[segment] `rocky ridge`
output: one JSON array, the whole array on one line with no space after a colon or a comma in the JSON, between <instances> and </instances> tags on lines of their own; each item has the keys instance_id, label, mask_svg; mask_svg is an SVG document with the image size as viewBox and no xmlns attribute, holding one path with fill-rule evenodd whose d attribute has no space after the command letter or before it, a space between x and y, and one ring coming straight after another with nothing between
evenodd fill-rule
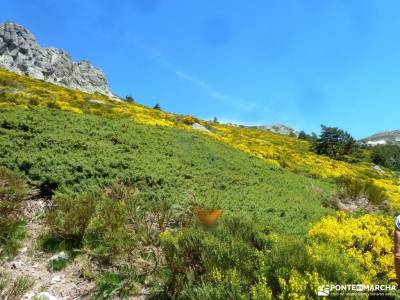
<instances>
[{"instance_id":1,"label":"rocky ridge","mask_svg":"<svg viewBox=\"0 0 400 300\"><path fill-rule=\"evenodd\" d=\"M271 131L272 132L284 135L294 136L298 136L298 131L288 126L280 124L274 124L272 125L266 125L254 126L250 126L250 128L255 128L261 130Z\"/></svg>"},{"instance_id":2,"label":"rocky ridge","mask_svg":"<svg viewBox=\"0 0 400 300\"><path fill-rule=\"evenodd\" d=\"M366 138L360 140L361 144L362 143L368 144L369 143L373 145L376 144L391 144L400 145L400 130L394 130L390 131L384 131L376 133Z\"/></svg>"},{"instance_id":3,"label":"rocky ridge","mask_svg":"<svg viewBox=\"0 0 400 300\"><path fill-rule=\"evenodd\" d=\"M42 48L37 42L32 33L22 26L12 22L7 22L0 25L0 67L19 74L28 76L70 88L90 93L96 92L110 96L114 96L108 86L107 80L103 72L86 61L74 62L66 52L57 48Z\"/></svg>"}]
</instances>

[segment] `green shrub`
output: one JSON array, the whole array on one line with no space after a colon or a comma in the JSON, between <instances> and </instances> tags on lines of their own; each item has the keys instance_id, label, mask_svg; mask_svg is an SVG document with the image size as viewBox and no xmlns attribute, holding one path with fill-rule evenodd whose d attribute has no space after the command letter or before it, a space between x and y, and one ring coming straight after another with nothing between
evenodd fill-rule
<instances>
[{"instance_id":1,"label":"green shrub","mask_svg":"<svg viewBox=\"0 0 400 300\"><path fill-rule=\"evenodd\" d=\"M187 299L200 299L205 296L216 297L224 297L240 299L249 292L248 287L256 283L257 257L258 251L265 250L271 244L266 235L262 236L263 229L254 226L248 221L232 218L228 218L219 225L212 229L203 229L197 226L185 228L176 234L166 231L161 236L161 245L165 256L166 264L170 274L166 281L166 292L172 297L185 293ZM222 274L219 281L214 278L218 272Z\"/></svg>"},{"instance_id":2,"label":"green shrub","mask_svg":"<svg viewBox=\"0 0 400 300\"><path fill-rule=\"evenodd\" d=\"M53 109L61 109L61 106L55 101L51 101L47 103L47 107Z\"/></svg>"},{"instance_id":3,"label":"green shrub","mask_svg":"<svg viewBox=\"0 0 400 300\"><path fill-rule=\"evenodd\" d=\"M130 276L133 274L120 273L118 274L110 272L102 273L97 280L96 292L93 298L96 299L113 299L117 297L120 299L124 299L138 290L138 286L135 284L135 280Z\"/></svg>"},{"instance_id":4,"label":"green shrub","mask_svg":"<svg viewBox=\"0 0 400 300\"><path fill-rule=\"evenodd\" d=\"M396 145L378 145L374 147L373 147L372 151L371 158L374 163L385 167L390 169L399 171L400 169L400 147Z\"/></svg>"},{"instance_id":5,"label":"green shrub","mask_svg":"<svg viewBox=\"0 0 400 300\"><path fill-rule=\"evenodd\" d=\"M193 125L194 123L198 123L199 121L198 119L193 116L189 115L185 116L184 115L181 119L182 122L187 125Z\"/></svg>"},{"instance_id":6,"label":"green shrub","mask_svg":"<svg viewBox=\"0 0 400 300\"><path fill-rule=\"evenodd\" d=\"M133 242L134 228L140 228L139 219L132 223L132 203L136 202L139 192L136 187L127 185L120 183L114 183L108 188L98 197L95 210L86 229L84 239L85 245L92 255L98 259L107 262L114 260L120 255L126 255Z\"/></svg>"},{"instance_id":7,"label":"green shrub","mask_svg":"<svg viewBox=\"0 0 400 300\"><path fill-rule=\"evenodd\" d=\"M22 212L24 201L26 198L29 190L28 187L22 179L16 176L6 169L0 167L0 216L15 217L20 216Z\"/></svg>"},{"instance_id":8,"label":"green shrub","mask_svg":"<svg viewBox=\"0 0 400 300\"><path fill-rule=\"evenodd\" d=\"M278 235L270 233L268 229L255 226L248 220L233 218L228 218L219 225L211 230L206 230L196 226L184 229L174 234L169 230L161 235L161 243L165 257L167 269L165 283L164 296L173 298L194 299L287 299L308 295L316 298L317 287L321 284L339 282L356 283L363 279L361 268L332 244L321 244L316 247L311 247L313 240L306 241L290 235Z\"/></svg>"},{"instance_id":9,"label":"green shrub","mask_svg":"<svg viewBox=\"0 0 400 300\"><path fill-rule=\"evenodd\" d=\"M25 293L31 289L35 282L35 279L30 276L26 275L21 275L23 276L18 276L13 283L7 293L7 299L13 300L20 299Z\"/></svg>"},{"instance_id":10,"label":"green shrub","mask_svg":"<svg viewBox=\"0 0 400 300\"><path fill-rule=\"evenodd\" d=\"M370 201L372 203L378 205L382 204L384 201L388 199L388 197L384 189L374 184L374 183L370 181L366 183L365 188L365 193Z\"/></svg>"},{"instance_id":11,"label":"green shrub","mask_svg":"<svg viewBox=\"0 0 400 300\"><path fill-rule=\"evenodd\" d=\"M121 254L126 252L130 239L126 226L127 217L126 210L126 203L122 200L116 200L109 198L103 198L98 201L95 211L89 223L84 235L85 241L85 245L92 251L94 256L102 260L109 261Z\"/></svg>"},{"instance_id":12,"label":"green shrub","mask_svg":"<svg viewBox=\"0 0 400 300\"><path fill-rule=\"evenodd\" d=\"M104 194L107 197L116 201L120 200L121 201L127 202L131 200L135 200L139 194L139 190L134 186L129 185L122 183L116 182L118 183L113 183L109 188L105 189Z\"/></svg>"},{"instance_id":13,"label":"green shrub","mask_svg":"<svg viewBox=\"0 0 400 300\"><path fill-rule=\"evenodd\" d=\"M49 253L57 253L62 251L66 251L71 257L75 256L75 250L81 246L81 241L72 239L65 239L61 237L55 237L50 228L38 236L37 242L39 246L44 252Z\"/></svg>"},{"instance_id":14,"label":"green shrub","mask_svg":"<svg viewBox=\"0 0 400 300\"><path fill-rule=\"evenodd\" d=\"M31 96L29 99L29 105L31 105L36 106L40 104L40 98L35 96Z\"/></svg>"},{"instance_id":15,"label":"green shrub","mask_svg":"<svg viewBox=\"0 0 400 300\"><path fill-rule=\"evenodd\" d=\"M68 259L64 259L60 258L61 259L57 259L51 260L49 261L47 266L48 270L53 271L59 271L63 269L67 266L68 262Z\"/></svg>"},{"instance_id":16,"label":"green shrub","mask_svg":"<svg viewBox=\"0 0 400 300\"><path fill-rule=\"evenodd\" d=\"M21 219L11 219L5 218L0 216L0 258L5 257L11 258L16 255L21 245L22 241L26 236L26 227L25 229L26 222Z\"/></svg>"},{"instance_id":17,"label":"green shrub","mask_svg":"<svg viewBox=\"0 0 400 300\"><path fill-rule=\"evenodd\" d=\"M338 194L341 199L348 200L356 200L365 197L371 203L377 205L382 204L382 202L388 198L384 189L376 185L370 180L364 180L347 176L343 176L336 179L336 183Z\"/></svg>"},{"instance_id":18,"label":"green shrub","mask_svg":"<svg viewBox=\"0 0 400 300\"><path fill-rule=\"evenodd\" d=\"M46 223L49 227L50 233L54 238L71 241L78 245L81 243L87 227L92 216L95 210L96 203L98 199L97 195L93 193L84 193L80 194L76 193L56 193L53 198L53 206L46 216Z\"/></svg>"},{"instance_id":19,"label":"green shrub","mask_svg":"<svg viewBox=\"0 0 400 300\"><path fill-rule=\"evenodd\" d=\"M20 245L21 241L25 236L25 222L23 219L23 211L25 204L25 200L28 194L29 189L22 179L16 176L11 172L3 168L0 168L0 257L6 256L11 257L15 255Z\"/></svg>"},{"instance_id":20,"label":"green shrub","mask_svg":"<svg viewBox=\"0 0 400 300\"><path fill-rule=\"evenodd\" d=\"M40 237L40 243L43 249L49 252L64 250L73 253L73 249L84 245L84 250L103 263L112 263L122 256L126 258L130 255L140 255L140 249L146 246L158 244L158 233L164 229L170 221L168 213L169 207L164 205L168 201L146 201L139 193L136 187L119 183L115 183L101 192L71 193L56 193L53 199L53 205L46 215L46 220L49 230Z\"/></svg>"},{"instance_id":21,"label":"green shrub","mask_svg":"<svg viewBox=\"0 0 400 300\"><path fill-rule=\"evenodd\" d=\"M303 295L316 295L317 290L315 284L311 278L317 276L319 284L340 282L353 283L361 282L362 276L362 270L359 265L350 259L332 244L319 244L318 247L310 247L314 241L305 241L292 236L279 236L274 242L270 252L259 259L259 265L264 266L258 268L268 280L269 285L275 296L279 295L284 299L289 296L285 293L290 291L290 285L298 281L302 278L309 277L300 294Z\"/></svg>"},{"instance_id":22,"label":"green shrub","mask_svg":"<svg viewBox=\"0 0 400 300\"><path fill-rule=\"evenodd\" d=\"M239 272L234 269L230 269L222 275L217 269L210 276L209 282L203 281L196 284L193 282L186 286L179 298L186 299L195 299L199 300L204 299L237 299L239 300L250 299L248 289L246 278L243 278ZM271 294L267 286L266 288L267 293L262 294L267 298L257 298L260 299L271 299ZM259 289L253 294L257 296L261 294L261 290Z\"/></svg>"}]
</instances>

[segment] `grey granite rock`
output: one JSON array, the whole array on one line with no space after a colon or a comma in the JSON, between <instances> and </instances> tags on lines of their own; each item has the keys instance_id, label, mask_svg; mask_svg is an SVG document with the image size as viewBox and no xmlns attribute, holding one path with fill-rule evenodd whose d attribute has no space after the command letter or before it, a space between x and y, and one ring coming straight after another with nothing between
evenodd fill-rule
<instances>
[{"instance_id":1,"label":"grey granite rock","mask_svg":"<svg viewBox=\"0 0 400 300\"><path fill-rule=\"evenodd\" d=\"M42 292L37 295L36 295L34 299L43 300L57 300L57 298L49 293L47 292Z\"/></svg>"},{"instance_id":2,"label":"grey granite rock","mask_svg":"<svg viewBox=\"0 0 400 300\"><path fill-rule=\"evenodd\" d=\"M53 48L42 48L36 41L33 35L24 27L15 23L7 22L0 25L0 67L17 73L63 86L91 93L96 92L110 96L114 96L108 86L107 80L103 72L86 61L74 62L68 54L61 49Z\"/></svg>"},{"instance_id":3,"label":"grey granite rock","mask_svg":"<svg viewBox=\"0 0 400 300\"><path fill-rule=\"evenodd\" d=\"M205 126L204 126L200 124L196 123L192 124L191 126L193 129L207 132L211 133L210 132Z\"/></svg>"}]
</instances>

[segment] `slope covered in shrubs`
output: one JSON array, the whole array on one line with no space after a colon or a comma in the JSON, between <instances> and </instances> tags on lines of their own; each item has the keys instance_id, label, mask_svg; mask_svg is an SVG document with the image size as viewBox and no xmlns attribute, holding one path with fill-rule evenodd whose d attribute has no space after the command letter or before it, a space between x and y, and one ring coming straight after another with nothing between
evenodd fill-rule
<instances>
[{"instance_id":1,"label":"slope covered in shrubs","mask_svg":"<svg viewBox=\"0 0 400 300\"><path fill-rule=\"evenodd\" d=\"M130 101L114 101L100 94L92 95L81 92L59 87L45 82L14 74L0 69L0 107L20 106L25 108L34 106L39 107L46 107L70 112L100 115L106 117L114 117L127 119L139 124L154 125L183 129L193 131L191 125L196 122L206 127L209 131L203 134L261 159L272 165L280 166L293 172L304 174L308 176L326 179L334 179L341 176L348 176L362 180L373 181L374 185L381 187L385 190L392 204L396 209L400 207L400 196L398 192L399 179L390 171L382 173L372 169L373 164L363 161L352 163L335 160L323 155L318 155L309 149L311 144L307 141L252 128L202 121L191 116L179 116L156 109L152 109Z\"/></svg>"},{"instance_id":2,"label":"slope covered in shrubs","mask_svg":"<svg viewBox=\"0 0 400 300\"><path fill-rule=\"evenodd\" d=\"M47 228L39 243L49 251L65 248L82 266L82 275L97 281L96 297L101 299L140 293L147 289L153 298L212 299L306 299L316 297L318 285L329 283L388 283L394 276L390 259L393 248L391 242L392 232L390 216L371 214L358 217L342 213L335 215L334 210L328 207L335 191L334 179L340 183L336 192L341 200L367 196L375 206L389 198L395 208L399 202L397 177L389 171L378 173L366 162L351 163L333 160L310 151L308 142L259 130L202 121L190 116L179 116L128 102L113 101L101 95L91 95L63 88L0 70L0 165L17 173L49 199L51 204L44 218ZM215 226L199 223L197 207L207 212L222 208L223 214ZM190 126L199 122L210 132L196 131Z\"/></svg>"},{"instance_id":3,"label":"slope covered in shrubs","mask_svg":"<svg viewBox=\"0 0 400 300\"><path fill-rule=\"evenodd\" d=\"M134 124L128 120L113 118L104 118L93 115L73 114L46 108L26 108L1 108L0 121L0 164L22 173L29 183L38 187L44 195L51 195L53 191L70 192L97 191L110 185L115 182L123 182L136 186L147 200L166 200L176 202L186 199L188 193L194 193L196 198L210 206L220 206L228 212L249 212L255 219L261 219L271 224L286 224L284 231L305 233L307 224L311 221L316 220L326 211L321 204L326 197L326 191L331 189L329 184L293 174L278 167L266 164L262 161L223 144L207 138L200 134L171 128Z\"/></svg>"}]
</instances>

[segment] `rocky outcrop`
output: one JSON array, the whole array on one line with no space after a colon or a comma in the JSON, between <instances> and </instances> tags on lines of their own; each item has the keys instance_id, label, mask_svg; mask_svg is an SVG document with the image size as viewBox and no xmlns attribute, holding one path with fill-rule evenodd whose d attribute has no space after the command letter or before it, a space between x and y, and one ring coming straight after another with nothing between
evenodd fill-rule
<instances>
[{"instance_id":1,"label":"rocky outcrop","mask_svg":"<svg viewBox=\"0 0 400 300\"><path fill-rule=\"evenodd\" d=\"M210 133L210 131L204 126L198 123L193 123L191 126L193 129L206 132Z\"/></svg>"},{"instance_id":2,"label":"rocky outcrop","mask_svg":"<svg viewBox=\"0 0 400 300\"><path fill-rule=\"evenodd\" d=\"M372 146L383 145L387 144L400 145L400 130L394 130L392 131L385 131L379 132L373 135L366 138L360 140L360 142L368 146Z\"/></svg>"},{"instance_id":3,"label":"rocky outcrop","mask_svg":"<svg viewBox=\"0 0 400 300\"><path fill-rule=\"evenodd\" d=\"M275 124L273 125L266 125L256 126L252 126L252 128L256 128L256 129L269 131L280 134L285 135L294 136L298 136L298 131L288 126L280 124Z\"/></svg>"},{"instance_id":4,"label":"rocky outcrop","mask_svg":"<svg viewBox=\"0 0 400 300\"><path fill-rule=\"evenodd\" d=\"M91 93L97 92L106 95L113 96L108 86L106 78L102 71L85 61L74 62L68 54L61 49L53 48L44 48L40 47L33 35L24 27L15 23L7 22L0 25L0 67L14 72L63 86Z\"/></svg>"}]
</instances>

